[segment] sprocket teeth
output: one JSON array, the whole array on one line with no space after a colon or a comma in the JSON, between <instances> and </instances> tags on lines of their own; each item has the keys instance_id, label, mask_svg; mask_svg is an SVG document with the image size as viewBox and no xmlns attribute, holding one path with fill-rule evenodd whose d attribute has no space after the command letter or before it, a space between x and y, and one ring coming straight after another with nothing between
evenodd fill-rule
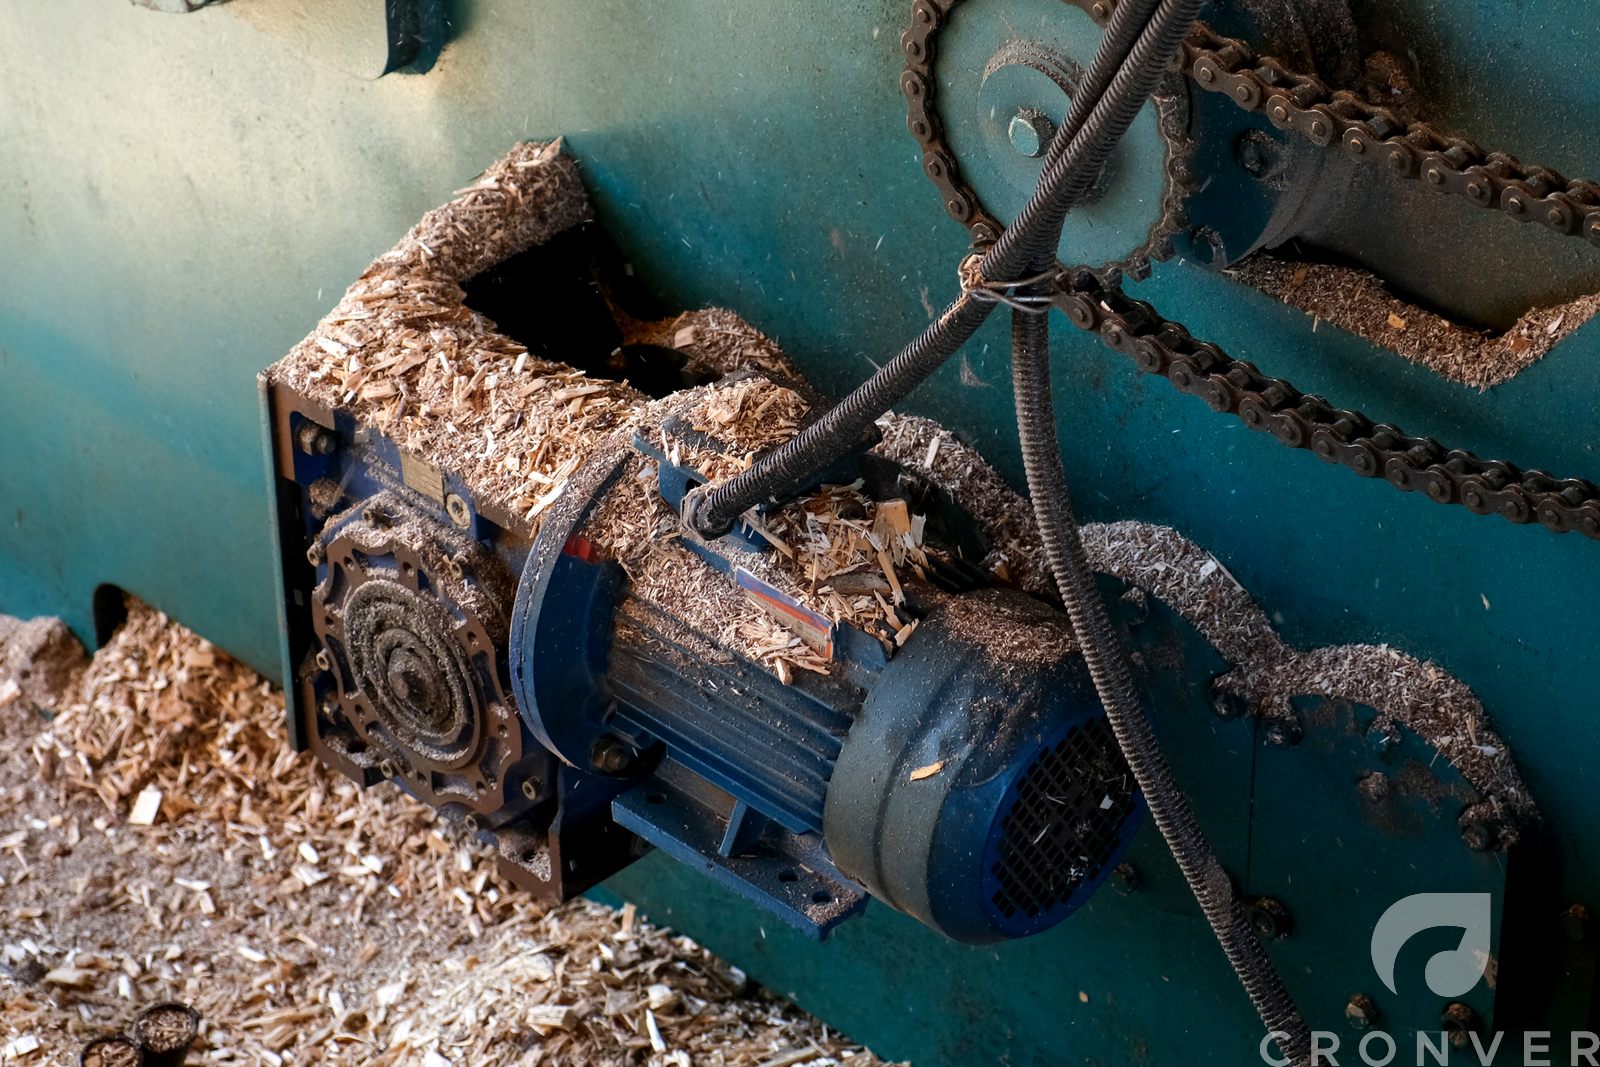
<instances>
[{"instance_id":1,"label":"sprocket teeth","mask_svg":"<svg viewBox=\"0 0 1600 1067\"><path fill-rule=\"evenodd\" d=\"M923 147L925 160L936 160L938 167L924 165L925 174L939 190L948 213L965 225L976 246L983 247L996 241L1005 227L984 208L961 174L959 164L945 144L937 109L934 69L938 35L961 0L935 0L930 4L919 4L917 20L903 31L901 38L908 64L901 78L901 89L907 100L909 128ZM1170 237L1189 228L1182 206L1195 189L1194 140L1188 133L1189 91L1179 64L1149 98L1156 108L1160 137L1165 144L1164 185L1158 212L1138 245L1128 250L1121 259L1089 269L1119 281L1124 271L1139 281L1150 275L1152 262L1171 258L1175 253ZM1092 14L1093 0L1067 0ZM965 205L962 211L951 210L950 204Z\"/></svg>"}]
</instances>

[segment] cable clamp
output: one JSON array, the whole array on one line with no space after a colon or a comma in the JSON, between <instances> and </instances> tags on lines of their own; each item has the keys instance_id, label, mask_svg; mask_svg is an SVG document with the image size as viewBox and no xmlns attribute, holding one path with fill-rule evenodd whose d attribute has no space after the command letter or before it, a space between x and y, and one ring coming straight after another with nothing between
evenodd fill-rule
<instances>
[{"instance_id":1,"label":"cable clamp","mask_svg":"<svg viewBox=\"0 0 1600 1067\"><path fill-rule=\"evenodd\" d=\"M963 294L975 300L1006 305L1015 311L1026 314L1048 314L1055 301L1054 294L1029 294L1015 292L1046 282L1053 282L1062 275L1057 266L1032 276L1011 281L990 281L981 275L982 253L974 252L963 259L957 270Z\"/></svg>"}]
</instances>

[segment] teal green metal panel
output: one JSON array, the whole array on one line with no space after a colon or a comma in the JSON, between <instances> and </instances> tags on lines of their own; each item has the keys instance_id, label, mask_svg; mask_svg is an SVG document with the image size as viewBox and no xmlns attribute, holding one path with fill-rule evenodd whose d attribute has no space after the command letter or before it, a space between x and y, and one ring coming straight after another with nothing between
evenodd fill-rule
<instances>
[{"instance_id":1,"label":"teal green metal panel","mask_svg":"<svg viewBox=\"0 0 1600 1067\"><path fill-rule=\"evenodd\" d=\"M363 82L306 60L251 19L261 0L237 0L180 18L95 0L56 0L0 9L0 77L0 321L0 611L62 614L87 633L93 588L113 582L160 606L270 674L278 674L273 559L253 376L306 333L368 261L515 140L567 133L604 223L652 286L677 305L728 304L780 339L821 385L841 390L864 376L950 296L964 237L921 174L898 89L901 0L757 6L730 0L643 5L617 0L463 4L461 32L429 75ZM1564 902L1600 899L1600 857L1589 821L1600 729L1589 683L1600 664L1589 616L1600 597L1600 546L1434 506L1285 449L1134 373L1120 358L1072 335L1056 341L1063 443L1085 515L1169 523L1214 551L1302 646L1378 639L1443 664L1483 698L1562 842L1552 895ZM1253 1047L1250 1013L1148 833L1138 847L1152 885L1128 898L1108 894L1049 937L996 950L957 950L881 908L822 947L795 940L691 874L654 860L619 879L618 888L863 1038L925 1063L1108 1062L1239 1062ZM1476 451L1600 480L1591 430L1600 406L1600 331L1593 323L1519 378L1484 395L1455 386L1222 278L1173 262L1137 289L1171 316L1305 388ZM1495 144L1580 172L1600 170L1600 84L1591 71L1600 30L1577 3L1408 0L1387 6L1441 40L1484 90L1450 100L1456 124ZM991 325L911 405L964 431L1013 476L1018 469L1003 325ZM1181 768L1226 856L1243 849L1248 746L1194 711L1167 714L1194 755ZM1293 896L1296 911L1335 916L1344 905L1327 874ZM1334 823L1354 818L1344 800L1308 794L1306 818ZM1353 991L1313 985L1320 1020ZM1430 862L1458 845L1442 838L1416 847ZM1503 48L1516 26L1560 26Z\"/></svg>"}]
</instances>

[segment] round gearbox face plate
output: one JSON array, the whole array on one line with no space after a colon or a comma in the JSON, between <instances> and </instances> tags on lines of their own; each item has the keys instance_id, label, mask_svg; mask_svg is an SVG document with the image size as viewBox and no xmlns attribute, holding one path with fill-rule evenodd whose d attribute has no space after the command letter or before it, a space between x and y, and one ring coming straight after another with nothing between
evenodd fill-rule
<instances>
[{"instance_id":1,"label":"round gearbox face plate","mask_svg":"<svg viewBox=\"0 0 1600 1067\"><path fill-rule=\"evenodd\" d=\"M481 577L499 564L487 553L418 532L418 525L375 524L363 519L343 527L325 548L329 574L318 587L314 624L334 677L341 717L356 737L360 756L433 805L458 804L486 816L506 806L508 781L523 753L521 722L504 684L505 671L498 650L504 646L509 625L500 598Z\"/></svg>"},{"instance_id":2,"label":"round gearbox face plate","mask_svg":"<svg viewBox=\"0 0 1600 1067\"><path fill-rule=\"evenodd\" d=\"M1066 115L1104 33L1093 10L1108 11L1106 3L1087 0L962 0L952 3L925 50L931 61L932 100L926 102L936 140L955 166L948 176L929 169L936 182L955 184L960 193L946 196L948 210L968 226L977 242L991 241L1025 206L1041 176L1047 144ZM1174 75L1140 112L1081 201L1067 219L1058 255L1062 262L1095 268L1115 266L1140 274L1149 261L1171 255L1166 239L1179 222L1186 159L1187 89Z\"/></svg>"}]
</instances>

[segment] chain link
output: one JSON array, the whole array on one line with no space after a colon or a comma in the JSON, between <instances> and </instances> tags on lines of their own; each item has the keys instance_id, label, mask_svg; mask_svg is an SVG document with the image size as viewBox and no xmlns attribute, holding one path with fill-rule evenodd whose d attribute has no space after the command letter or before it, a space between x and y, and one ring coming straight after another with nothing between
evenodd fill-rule
<instances>
[{"instance_id":1,"label":"chain link","mask_svg":"<svg viewBox=\"0 0 1600 1067\"><path fill-rule=\"evenodd\" d=\"M944 143L944 131L934 103L937 89L934 69L938 35L962 0L915 0L910 25L901 38L907 62L900 83L908 104L908 128L923 150L923 170L939 190L946 213L967 228L974 245L981 248L996 242L1005 225L987 210L961 173L959 164ZM1171 235L1189 225L1182 209L1193 186L1191 155L1195 146L1187 136L1188 112L1181 100L1182 75L1174 71L1153 98L1162 139L1166 145L1164 185L1158 213L1141 243L1129 249L1119 261L1107 264L1140 279L1150 274L1151 262L1172 257ZM1062 0L1082 9L1102 27L1115 9L1117 0Z\"/></svg>"},{"instance_id":2,"label":"chain link","mask_svg":"<svg viewBox=\"0 0 1600 1067\"><path fill-rule=\"evenodd\" d=\"M1410 436L1396 426L1374 422L1360 412L1336 408L1321 397L1302 393L1286 380L1266 376L1250 363L1232 358L1215 344L1195 339L1183 325L1164 318L1151 304L1134 299L1081 268L1060 284L1055 304L1075 326L1098 336L1106 346L1130 358L1141 372L1162 376L1182 392L1200 397L1215 411L1235 415L1250 428L1268 433L1287 447L1309 450L1326 462L1343 465L1364 478L1382 478L1403 491L1422 493L1438 504L1460 505L1477 514L1495 514L1517 524L1538 523L1555 532L1577 531L1600 540L1600 488L1583 479L1562 479L1444 446L1432 438Z\"/></svg>"},{"instance_id":3,"label":"chain link","mask_svg":"<svg viewBox=\"0 0 1600 1067\"><path fill-rule=\"evenodd\" d=\"M1488 151L1466 139L1443 134L1425 123L1405 123L1391 110L1373 104L1348 90L1333 90L1316 76L1294 72L1273 58L1259 56L1246 41L1220 35L1201 22L1184 45L1184 71L1201 89L1224 94L1245 111L1264 115L1275 127L1298 134L1322 147L1337 147L1355 161L1381 167L1395 177L1419 181L1439 192L1460 197L1479 208L1494 209L1518 221L1538 223L1561 235L1581 236L1600 248L1600 184L1586 179L1567 179L1550 168L1524 163L1505 153Z\"/></svg>"},{"instance_id":4,"label":"chain link","mask_svg":"<svg viewBox=\"0 0 1600 1067\"><path fill-rule=\"evenodd\" d=\"M937 34L960 0L914 0L910 26L902 33L901 42L908 64L901 77L901 89L908 102L908 129L923 149L923 169L941 193L944 208L951 217L967 227L975 245L984 246L996 242L1005 226L986 211L961 176L959 166L952 153L944 146L942 124L934 108L935 88L934 64Z\"/></svg>"},{"instance_id":5,"label":"chain link","mask_svg":"<svg viewBox=\"0 0 1600 1067\"><path fill-rule=\"evenodd\" d=\"M1092 270L1077 269L1059 280L1054 303L1076 327L1096 335L1110 348L1131 358L1138 370L1155 375L1292 448L1307 449L1326 462L1472 512L1600 539L1600 488L1584 479L1563 479L1445 446L1309 395L1206 342ZM1183 72L1202 89L1225 94L1245 111L1264 114L1275 126L1444 193L1600 246L1600 183L1568 179L1548 168L1528 164L1418 123L1403 123L1395 113L1258 54L1246 42L1218 34L1202 22L1183 47ZM947 212L965 225L979 247L996 241L1004 226L984 209L962 178L933 108L935 37L960 0L916 0L910 26L901 37L908 63L901 82L908 104L908 127L923 149L923 168L941 191ZM1098 21L1107 18L1115 0L1102 0L1088 8Z\"/></svg>"}]
</instances>

